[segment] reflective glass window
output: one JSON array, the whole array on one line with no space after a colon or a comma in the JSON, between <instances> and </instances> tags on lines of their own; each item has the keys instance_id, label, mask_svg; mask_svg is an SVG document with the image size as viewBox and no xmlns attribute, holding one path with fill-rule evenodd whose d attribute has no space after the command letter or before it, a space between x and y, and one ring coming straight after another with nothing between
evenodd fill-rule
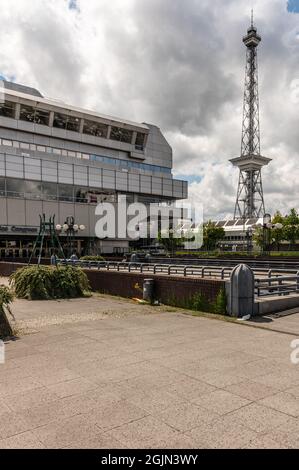
<instances>
[{"instance_id":1,"label":"reflective glass window","mask_svg":"<svg viewBox=\"0 0 299 470\"><path fill-rule=\"evenodd\" d=\"M127 143L131 143L133 135L133 131L130 130L117 127L112 127L111 130L110 139L113 140Z\"/></svg>"},{"instance_id":2,"label":"reflective glass window","mask_svg":"<svg viewBox=\"0 0 299 470\"><path fill-rule=\"evenodd\" d=\"M54 116L53 127L61 129L66 129L67 121L67 116L63 114L59 113L55 113Z\"/></svg>"},{"instance_id":3,"label":"reflective glass window","mask_svg":"<svg viewBox=\"0 0 299 470\"><path fill-rule=\"evenodd\" d=\"M34 123L35 117L35 110L33 107L21 104L20 114L20 118L21 120Z\"/></svg>"},{"instance_id":4,"label":"reflective glass window","mask_svg":"<svg viewBox=\"0 0 299 470\"><path fill-rule=\"evenodd\" d=\"M50 112L48 111L43 110L39 109L36 109L35 112L35 122L36 124L49 126L49 120Z\"/></svg>"},{"instance_id":5,"label":"reflective glass window","mask_svg":"<svg viewBox=\"0 0 299 470\"><path fill-rule=\"evenodd\" d=\"M15 103L7 101L3 102L5 103L0 103L0 116L11 118L14 118L15 116Z\"/></svg>"},{"instance_id":6,"label":"reflective glass window","mask_svg":"<svg viewBox=\"0 0 299 470\"><path fill-rule=\"evenodd\" d=\"M84 120L84 124L83 131L84 134L91 135L99 137L103 137L106 138L108 133L108 125L101 123L93 121L88 120Z\"/></svg>"},{"instance_id":7,"label":"reflective glass window","mask_svg":"<svg viewBox=\"0 0 299 470\"><path fill-rule=\"evenodd\" d=\"M79 132L80 128L80 119L76 117L72 116L68 116L67 121L66 128L67 130L75 132Z\"/></svg>"},{"instance_id":8,"label":"reflective glass window","mask_svg":"<svg viewBox=\"0 0 299 470\"><path fill-rule=\"evenodd\" d=\"M135 148L139 150L143 150L144 148L144 146L145 134L138 132L136 138L135 144Z\"/></svg>"}]
</instances>

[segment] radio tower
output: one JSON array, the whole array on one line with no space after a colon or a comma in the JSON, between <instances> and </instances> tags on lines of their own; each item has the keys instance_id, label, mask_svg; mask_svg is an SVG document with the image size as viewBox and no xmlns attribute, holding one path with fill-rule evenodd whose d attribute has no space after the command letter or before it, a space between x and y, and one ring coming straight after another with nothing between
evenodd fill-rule
<instances>
[{"instance_id":1,"label":"radio tower","mask_svg":"<svg viewBox=\"0 0 299 470\"><path fill-rule=\"evenodd\" d=\"M271 159L261 156L260 151L259 101L258 92L258 77L257 54L257 48L261 40L253 23L253 10L251 16L251 24L243 41L247 49L246 54L245 89L244 95L243 116L241 148L241 156L229 161L240 169L237 196L234 214L234 219L239 218L245 219L254 218L258 218L264 215L265 211L261 173L261 168L269 163Z\"/></svg>"}]
</instances>

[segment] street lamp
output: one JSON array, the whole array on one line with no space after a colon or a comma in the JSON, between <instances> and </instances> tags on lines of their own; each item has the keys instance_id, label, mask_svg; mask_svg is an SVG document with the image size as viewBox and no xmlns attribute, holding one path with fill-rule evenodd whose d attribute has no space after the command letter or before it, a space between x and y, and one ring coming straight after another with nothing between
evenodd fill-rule
<instances>
[{"instance_id":1,"label":"street lamp","mask_svg":"<svg viewBox=\"0 0 299 470\"><path fill-rule=\"evenodd\" d=\"M59 224L56 225L56 231L59 233L65 233L67 236L68 254L70 258L73 253L73 242L75 234L79 231L84 231L86 227L82 224L80 225L76 224L73 216L68 216L70 217L67 217L65 222L62 226Z\"/></svg>"},{"instance_id":2,"label":"street lamp","mask_svg":"<svg viewBox=\"0 0 299 470\"><path fill-rule=\"evenodd\" d=\"M270 251L270 245L272 240L270 240L270 234L272 229L281 229L283 228L283 224L279 223L274 223L274 225L271 221L271 215L266 213L263 217L263 224L257 224L257 227L261 227L263 231L263 235L262 252L268 254Z\"/></svg>"},{"instance_id":3,"label":"street lamp","mask_svg":"<svg viewBox=\"0 0 299 470\"><path fill-rule=\"evenodd\" d=\"M247 246L247 251L249 254L252 250L252 244L253 228L251 227L249 227L246 232Z\"/></svg>"}]
</instances>

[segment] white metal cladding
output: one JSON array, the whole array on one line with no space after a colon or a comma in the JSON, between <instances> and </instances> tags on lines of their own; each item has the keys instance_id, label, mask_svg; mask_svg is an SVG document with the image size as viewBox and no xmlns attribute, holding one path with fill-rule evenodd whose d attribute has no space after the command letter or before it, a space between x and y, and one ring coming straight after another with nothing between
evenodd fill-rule
<instances>
[{"instance_id":1,"label":"white metal cladding","mask_svg":"<svg viewBox=\"0 0 299 470\"><path fill-rule=\"evenodd\" d=\"M179 199L187 197L187 183L183 181L166 178L129 173L119 171L60 162L22 156L18 156L9 154L0 154L0 175L12 178L59 183L95 188L138 193L162 195Z\"/></svg>"}]
</instances>

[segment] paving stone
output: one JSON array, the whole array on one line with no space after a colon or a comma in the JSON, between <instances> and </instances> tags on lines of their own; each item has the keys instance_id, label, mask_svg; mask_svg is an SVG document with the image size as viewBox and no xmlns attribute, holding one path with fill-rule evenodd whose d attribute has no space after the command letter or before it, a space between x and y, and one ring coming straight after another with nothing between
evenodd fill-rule
<instances>
[{"instance_id":1,"label":"paving stone","mask_svg":"<svg viewBox=\"0 0 299 470\"><path fill-rule=\"evenodd\" d=\"M155 417L160 420L161 420L173 428L179 431L184 432L192 429L193 428L197 427L202 423L209 423L219 418L219 415L206 409L191 403L185 403L174 406L172 406L160 412L155 414Z\"/></svg>"},{"instance_id":2,"label":"paving stone","mask_svg":"<svg viewBox=\"0 0 299 470\"><path fill-rule=\"evenodd\" d=\"M191 441L189 436L185 436L185 443L184 440L184 435L175 430L166 424L150 416L116 428L110 432L111 435L129 448L172 448L173 445L180 442L185 446L188 441L191 446L192 439Z\"/></svg>"},{"instance_id":3,"label":"paving stone","mask_svg":"<svg viewBox=\"0 0 299 470\"><path fill-rule=\"evenodd\" d=\"M277 410L292 416L297 417L299 416L299 397L295 397L292 395L287 393L281 392L261 400L258 402L261 404Z\"/></svg>"},{"instance_id":4,"label":"paving stone","mask_svg":"<svg viewBox=\"0 0 299 470\"><path fill-rule=\"evenodd\" d=\"M217 390L205 395L202 395L198 400L193 401L200 406L218 414L223 415L230 412L240 408L250 403L250 401L228 392L223 390Z\"/></svg>"},{"instance_id":5,"label":"paving stone","mask_svg":"<svg viewBox=\"0 0 299 470\"><path fill-rule=\"evenodd\" d=\"M256 401L271 395L276 394L278 390L260 383L255 382L248 380L235 384L226 386L225 389L230 392L234 394L247 399L251 401Z\"/></svg>"},{"instance_id":6,"label":"paving stone","mask_svg":"<svg viewBox=\"0 0 299 470\"><path fill-rule=\"evenodd\" d=\"M75 444L82 445L90 440L100 434L100 429L93 423L92 415L90 416L80 414L67 419L53 422L44 426L39 427L33 430L32 433L37 440L41 441L46 448L63 448Z\"/></svg>"},{"instance_id":7,"label":"paving stone","mask_svg":"<svg viewBox=\"0 0 299 470\"><path fill-rule=\"evenodd\" d=\"M230 420L232 425L239 423L250 429L254 431L263 433L272 429L274 429L289 422L289 416L285 414L275 410L259 404L253 403L232 412L227 416L227 420Z\"/></svg>"},{"instance_id":8,"label":"paving stone","mask_svg":"<svg viewBox=\"0 0 299 470\"><path fill-rule=\"evenodd\" d=\"M79 379L69 380L50 385L47 387L49 391L54 393L58 398L64 398L69 396L81 394L87 391L99 388L97 387L99 385L84 378L77 378Z\"/></svg>"},{"instance_id":9,"label":"paving stone","mask_svg":"<svg viewBox=\"0 0 299 470\"><path fill-rule=\"evenodd\" d=\"M48 402L52 402L58 399L58 395L50 391L44 387L39 388L23 392L6 396L5 400L8 407L13 411L19 411L24 410L44 404Z\"/></svg>"},{"instance_id":10,"label":"paving stone","mask_svg":"<svg viewBox=\"0 0 299 470\"><path fill-rule=\"evenodd\" d=\"M218 449L221 448L232 449L243 448L249 445L253 440L257 438L257 433L247 428L240 423L232 427L229 420L227 420L227 416L225 416L209 424L204 423L200 426L189 431L186 434L192 437L198 448Z\"/></svg>"},{"instance_id":11,"label":"paving stone","mask_svg":"<svg viewBox=\"0 0 299 470\"><path fill-rule=\"evenodd\" d=\"M1 440L0 441L0 449L43 449L44 447L42 443L35 437L33 433L31 431L20 434Z\"/></svg>"}]
</instances>

